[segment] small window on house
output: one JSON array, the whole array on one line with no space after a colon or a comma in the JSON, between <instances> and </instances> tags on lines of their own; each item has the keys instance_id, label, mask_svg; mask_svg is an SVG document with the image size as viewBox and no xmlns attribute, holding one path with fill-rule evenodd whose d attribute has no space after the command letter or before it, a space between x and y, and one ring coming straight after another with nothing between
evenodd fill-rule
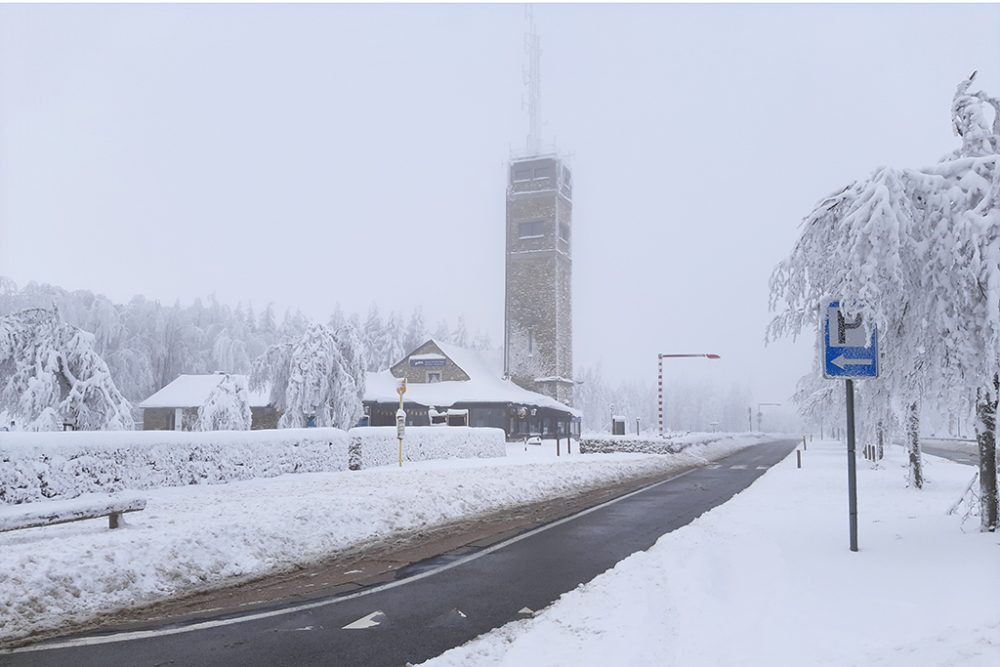
<instances>
[{"instance_id":1,"label":"small window on house","mask_svg":"<svg viewBox=\"0 0 1000 667\"><path fill-rule=\"evenodd\" d=\"M427 377L426 381L429 383L441 382L441 372L427 372Z\"/></svg>"},{"instance_id":2,"label":"small window on house","mask_svg":"<svg viewBox=\"0 0 1000 667\"><path fill-rule=\"evenodd\" d=\"M546 225L545 221L533 221L527 222L519 223L518 230L519 239L528 239L545 237L546 229Z\"/></svg>"}]
</instances>

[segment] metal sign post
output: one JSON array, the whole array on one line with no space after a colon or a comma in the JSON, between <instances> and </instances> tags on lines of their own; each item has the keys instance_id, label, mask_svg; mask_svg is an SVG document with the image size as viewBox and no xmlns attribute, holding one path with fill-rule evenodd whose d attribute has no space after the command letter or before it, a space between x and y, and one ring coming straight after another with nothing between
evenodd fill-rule
<instances>
[{"instance_id":1,"label":"metal sign post","mask_svg":"<svg viewBox=\"0 0 1000 667\"><path fill-rule=\"evenodd\" d=\"M850 549L858 552L856 461L854 394L854 378L874 378L878 376L878 339L876 330L873 326L868 337L860 316L848 321L841 310L838 302L833 302L826 308L823 320L823 361L824 377L832 379L844 378L846 382L846 399Z\"/></svg>"}]
</instances>

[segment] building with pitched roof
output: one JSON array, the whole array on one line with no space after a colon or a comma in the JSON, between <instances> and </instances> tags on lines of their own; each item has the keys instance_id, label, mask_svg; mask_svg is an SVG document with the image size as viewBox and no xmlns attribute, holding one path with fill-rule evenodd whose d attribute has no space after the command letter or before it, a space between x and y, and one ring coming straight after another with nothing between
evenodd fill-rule
<instances>
[{"instance_id":1,"label":"building with pitched roof","mask_svg":"<svg viewBox=\"0 0 1000 667\"><path fill-rule=\"evenodd\" d=\"M227 374L217 373L213 374L183 374L137 405L143 410L142 430L190 430L197 418L198 409L205 404L209 396ZM249 390L249 399L251 410L251 430L276 429L280 414L274 407L270 400L270 387L264 387L257 390ZM245 382L248 376L232 374L229 376Z\"/></svg>"},{"instance_id":2,"label":"building with pitched roof","mask_svg":"<svg viewBox=\"0 0 1000 667\"><path fill-rule=\"evenodd\" d=\"M400 380L406 378L407 384L404 401L408 425L430 425L435 415L467 411L468 425L474 427L493 427L503 429L510 440L532 435L549 436L579 434L581 412L549 396L526 389L504 377L502 355L472 350L430 339L412 351L387 370L367 374L364 407L372 426L394 426L396 411L399 407L399 397L396 390Z\"/></svg>"}]
</instances>

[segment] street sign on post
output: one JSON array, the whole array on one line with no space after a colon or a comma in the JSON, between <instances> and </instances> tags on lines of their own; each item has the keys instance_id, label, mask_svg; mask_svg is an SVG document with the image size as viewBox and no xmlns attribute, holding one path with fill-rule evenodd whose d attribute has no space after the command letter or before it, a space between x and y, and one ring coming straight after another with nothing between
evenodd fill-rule
<instances>
[{"instance_id":1,"label":"street sign on post","mask_svg":"<svg viewBox=\"0 0 1000 667\"><path fill-rule=\"evenodd\" d=\"M854 378L874 378L878 376L878 345L877 330L873 326L868 337L860 315L850 320L845 317L838 302L831 302L827 307L823 319L823 370L825 378L845 380L846 398L849 509L849 529L850 551L858 552L856 462L854 392Z\"/></svg>"},{"instance_id":2,"label":"street sign on post","mask_svg":"<svg viewBox=\"0 0 1000 667\"><path fill-rule=\"evenodd\" d=\"M824 377L834 379L865 378L878 377L878 343L877 330L872 326L870 337L866 337L866 331L860 316L848 320L840 309L839 302L832 302L826 309L823 326Z\"/></svg>"}]
</instances>

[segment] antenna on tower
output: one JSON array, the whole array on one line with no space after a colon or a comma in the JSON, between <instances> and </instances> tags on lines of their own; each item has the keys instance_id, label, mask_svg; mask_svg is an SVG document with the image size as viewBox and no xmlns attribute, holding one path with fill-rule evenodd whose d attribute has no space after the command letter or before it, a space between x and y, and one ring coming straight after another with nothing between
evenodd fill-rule
<instances>
[{"instance_id":1,"label":"antenna on tower","mask_svg":"<svg viewBox=\"0 0 1000 667\"><path fill-rule=\"evenodd\" d=\"M529 118L528 134L526 144L527 151L531 155L538 155L541 151L541 76L540 65L541 53L540 38L536 32L532 5L525 5L525 16L528 24L525 36L525 51L527 56L528 66L524 78Z\"/></svg>"}]
</instances>

